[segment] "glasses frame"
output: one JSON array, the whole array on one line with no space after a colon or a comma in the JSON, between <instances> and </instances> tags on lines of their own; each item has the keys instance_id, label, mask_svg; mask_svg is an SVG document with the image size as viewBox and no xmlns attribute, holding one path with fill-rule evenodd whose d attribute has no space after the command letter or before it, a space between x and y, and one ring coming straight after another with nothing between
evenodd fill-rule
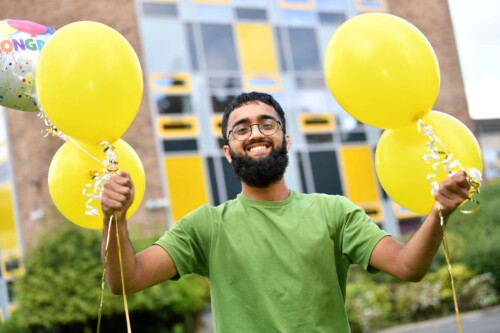
<instances>
[{"instance_id":1,"label":"glasses frame","mask_svg":"<svg viewBox=\"0 0 500 333\"><path fill-rule=\"evenodd\" d=\"M253 126L257 125L259 131L262 135L267 136L271 136L277 133L280 128L282 128L282 122L273 118L265 118L267 119L263 119L261 123L257 123L246 125L250 130L246 136L246 137L242 139L238 139L235 134L234 129L236 127L241 125L243 124L239 124L233 127L228 133L228 137L231 136L236 140L239 141L244 141L248 139L252 134ZM262 128L261 127L265 122L270 120L276 122L276 128L274 132L269 134L264 133Z\"/></svg>"}]
</instances>

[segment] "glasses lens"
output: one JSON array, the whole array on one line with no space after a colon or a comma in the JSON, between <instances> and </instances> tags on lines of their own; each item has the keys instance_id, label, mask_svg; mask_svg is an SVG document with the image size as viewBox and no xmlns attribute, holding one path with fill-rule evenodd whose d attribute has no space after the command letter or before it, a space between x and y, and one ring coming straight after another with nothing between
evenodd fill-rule
<instances>
[{"instance_id":1,"label":"glasses lens","mask_svg":"<svg viewBox=\"0 0 500 333\"><path fill-rule=\"evenodd\" d=\"M232 130L232 134L235 139L240 141L244 141L250 137L252 130L252 126L257 125L260 131L263 135L270 136L276 133L279 127L279 122L273 119L265 119L260 122L261 123L248 125L242 124L237 126Z\"/></svg>"}]
</instances>

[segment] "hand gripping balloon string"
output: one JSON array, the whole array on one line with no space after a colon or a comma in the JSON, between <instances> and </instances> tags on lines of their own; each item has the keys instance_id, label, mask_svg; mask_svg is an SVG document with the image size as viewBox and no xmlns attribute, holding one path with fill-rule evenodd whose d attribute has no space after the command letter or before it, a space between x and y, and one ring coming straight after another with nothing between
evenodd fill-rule
<instances>
[{"instance_id":1,"label":"hand gripping balloon string","mask_svg":"<svg viewBox=\"0 0 500 333\"><path fill-rule=\"evenodd\" d=\"M444 168L445 173L449 176L451 176L458 171L463 171L470 185L469 196L468 200L476 205L475 209L467 210L459 210L464 214L470 214L480 210L480 204L473 196L480 191L480 187L482 180L482 174L478 169L474 168L465 169L460 163L446 147L440 139L434 134L432 126L428 125L421 119L418 122L418 131L429 140L426 143L428 153L423 156L423 160L430 164L431 164L433 172L427 175L427 179L431 187L431 194L435 196L440 186L436 180L438 173L440 167Z\"/></svg>"},{"instance_id":2,"label":"hand gripping balloon string","mask_svg":"<svg viewBox=\"0 0 500 333\"><path fill-rule=\"evenodd\" d=\"M99 162L105 167L104 171L100 173L100 172L96 170L91 172L91 176L94 184L85 184L83 190L83 195L89 198L86 202L86 214L92 216L98 216L99 214L97 206L97 203L101 201L101 197L104 184L109 181L110 177L118 171L118 166L117 155L112 146L104 140L101 145L106 156L106 158L103 162Z\"/></svg>"}]
</instances>

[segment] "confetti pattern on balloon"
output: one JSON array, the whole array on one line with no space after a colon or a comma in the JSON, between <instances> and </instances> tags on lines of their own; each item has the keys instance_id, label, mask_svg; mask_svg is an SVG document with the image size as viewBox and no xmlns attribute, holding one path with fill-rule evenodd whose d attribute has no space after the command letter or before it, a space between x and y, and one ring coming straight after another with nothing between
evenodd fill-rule
<instances>
[{"instance_id":1,"label":"confetti pattern on balloon","mask_svg":"<svg viewBox=\"0 0 500 333\"><path fill-rule=\"evenodd\" d=\"M34 112L39 111L36 101L36 96L34 84L34 73L39 54L47 40L54 33L54 29L34 22L19 20L7 19L0 21L0 104L6 107L23 111L30 111Z\"/></svg>"}]
</instances>

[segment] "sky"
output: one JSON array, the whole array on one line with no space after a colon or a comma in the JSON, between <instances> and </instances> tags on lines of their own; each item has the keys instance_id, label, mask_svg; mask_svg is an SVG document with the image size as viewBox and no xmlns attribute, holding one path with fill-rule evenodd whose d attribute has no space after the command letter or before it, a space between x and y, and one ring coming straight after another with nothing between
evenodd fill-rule
<instances>
[{"instance_id":1,"label":"sky","mask_svg":"<svg viewBox=\"0 0 500 333\"><path fill-rule=\"evenodd\" d=\"M470 115L474 119L485 119L500 118L500 0L478 0L474 1L458 0L448 0L455 33L460 62L463 76Z\"/></svg>"}]
</instances>

